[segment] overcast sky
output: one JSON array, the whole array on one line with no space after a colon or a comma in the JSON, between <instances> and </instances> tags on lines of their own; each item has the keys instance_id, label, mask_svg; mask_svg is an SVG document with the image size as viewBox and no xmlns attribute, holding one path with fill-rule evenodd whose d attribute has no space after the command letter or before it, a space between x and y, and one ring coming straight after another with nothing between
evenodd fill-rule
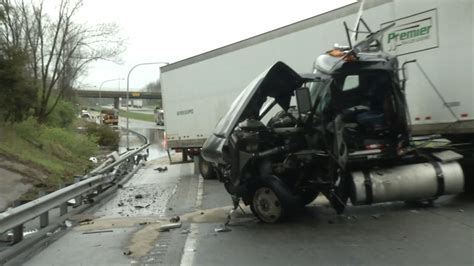
<instances>
[{"instance_id":1,"label":"overcast sky","mask_svg":"<svg viewBox=\"0 0 474 266\"><path fill-rule=\"evenodd\" d=\"M119 84L122 90L126 88L126 77L130 68L139 63L160 61L171 63L287 25L354 2L354 0L243 0L236 1L208 0L193 1L189 0L85 0L79 18L92 24L96 23L111 22L118 23L122 29L122 34L126 41L127 50L122 56L123 64L119 65L107 62L96 63L89 68L88 75L80 82L87 85L99 87L102 81L121 78L125 80L107 82L103 84L103 89L118 89ZM140 66L134 70L130 77L130 88L140 88L159 77L159 66Z\"/></svg>"}]
</instances>

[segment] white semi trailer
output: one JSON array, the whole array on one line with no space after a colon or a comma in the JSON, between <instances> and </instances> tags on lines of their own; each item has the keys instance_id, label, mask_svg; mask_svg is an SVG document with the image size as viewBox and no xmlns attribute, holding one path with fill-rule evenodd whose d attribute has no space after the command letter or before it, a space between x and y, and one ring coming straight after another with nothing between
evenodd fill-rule
<instances>
[{"instance_id":1,"label":"white semi trailer","mask_svg":"<svg viewBox=\"0 0 474 266\"><path fill-rule=\"evenodd\" d=\"M407 65L407 77L406 92L414 135L439 134L447 136L453 140L474 141L474 70L473 66L474 50L474 2L470 0L426 0L422 1L400 0L374 0L365 2L363 17L372 30L376 30L395 21L395 26L384 35L384 49L399 57L399 63L415 60L417 61ZM332 48L335 44L346 45L346 35L342 22L346 22L351 26L355 22L360 4L356 2L323 14L205 53L162 67L161 79L168 146L173 149L180 149L187 153L198 153L202 145L235 98L256 75L277 61L283 61L297 71L303 73L311 72L314 62L318 55Z\"/></svg>"}]
</instances>

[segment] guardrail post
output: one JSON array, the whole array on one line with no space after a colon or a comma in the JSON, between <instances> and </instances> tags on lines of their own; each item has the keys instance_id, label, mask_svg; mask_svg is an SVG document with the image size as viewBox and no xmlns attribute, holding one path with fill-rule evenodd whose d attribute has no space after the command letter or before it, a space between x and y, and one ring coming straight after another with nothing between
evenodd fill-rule
<instances>
[{"instance_id":1,"label":"guardrail post","mask_svg":"<svg viewBox=\"0 0 474 266\"><path fill-rule=\"evenodd\" d=\"M66 214L67 214L68 210L67 202L66 202L59 204L59 208L60 214L58 215L62 216ZM65 187L65 186L62 182L59 187L59 189L61 189Z\"/></svg>"},{"instance_id":2,"label":"guardrail post","mask_svg":"<svg viewBox=\"0 0 474 266\"><path fill-rule=\"evenodd\" d=\"M47 211L42 214L41 214L39 218L40 218L40 228L44 228L48 226L49 224L49 211ZM46 193L45 191L39 191L38 196L39 197L41 197L47 194Z\"/></svg>"},{"instance_id":3,"label":"guardrail post","mask_svg":"<svg viewBox=\"0 0 474 266\"><path fill-rule=\"evenodd\" d=\"M23 238L23 224L21 224L15 227L14 227L12 231L13 231L12 244L14 244L20 242ZM21 206L20 201L14 201L13 206L16 207Z\"/></svg>"},{"instance_id":4,"label":"guardrail post","mask_svg":"<svg viewBox=\"0 0 474 266\"><path fill-rule=\"evenodd\" d=\"M82 201L82 196L80 195L76 197L75 198L75 202L74 207L77 207L81 205ZM77 183L81 181L81 176L74 176L74 183Z\"/></svg>"}]
</instances>

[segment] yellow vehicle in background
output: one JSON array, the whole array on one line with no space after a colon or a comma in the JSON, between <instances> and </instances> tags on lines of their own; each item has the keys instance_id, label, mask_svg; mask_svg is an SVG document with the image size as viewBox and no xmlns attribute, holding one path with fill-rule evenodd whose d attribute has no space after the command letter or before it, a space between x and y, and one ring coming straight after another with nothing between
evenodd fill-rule
<instances>
[{"instance_id":1,"label":"yellow vehicle in background","mask_svg":"<svg viewBox=\"0 0 474 266\"><path fill-rule=\"evenodd\" d=\"M101 111L101 122L102 124L111 125L118 125L118 110L116 109L106 109Z\"/></svg>"}]
</instances>

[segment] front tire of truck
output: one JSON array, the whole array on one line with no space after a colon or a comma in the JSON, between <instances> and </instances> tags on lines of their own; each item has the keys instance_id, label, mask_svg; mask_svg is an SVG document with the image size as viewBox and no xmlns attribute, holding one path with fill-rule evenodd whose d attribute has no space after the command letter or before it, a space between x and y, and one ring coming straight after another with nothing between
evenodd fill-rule
<instances>
[{"instance_id":1,"label":"front tire of truck","mask_svg":"<svg viewBox=\"0 0 474 266\"><path fill-rule=\"evenodd\" d=\"M213 165L209 162L205 160L202 156L199 156L199 170L202 177L207 180L210 179L216 179L217 177L216 172Z\"/></svg>"},{"instance_id":2,"label":"front tire of truck","mask_svg":"<svg viewBox=\"0 0 474 266\"><path fill-rule=\"evenodd\" d=\"M295 209L296 203L295 197L291 193L283 182L275 176L259 177L259 183L253 194L250 206L251 210L256 217L263 222L268 223L276 223L281 221L288 217L291 211Z\"/></svg>"}]
</instances>

